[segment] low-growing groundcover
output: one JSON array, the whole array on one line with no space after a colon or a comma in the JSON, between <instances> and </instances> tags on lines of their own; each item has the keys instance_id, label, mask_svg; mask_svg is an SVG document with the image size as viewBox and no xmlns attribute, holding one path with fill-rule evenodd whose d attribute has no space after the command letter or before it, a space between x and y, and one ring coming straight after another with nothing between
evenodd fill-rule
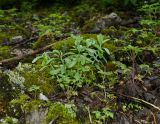
<instances>
[{"instance_id":1,"label":"low-growing groundcover","mask_svg":"<svg viewBox=\"0 0 160 124\"><path fill-rule=\"evenodd\" d=\"M60 124L120 124L159 123L160 101L159 91L160 85L160 58L160 53L159 49L160 43L159 3L155 1L150 1L146 2L133 0L125 0L120 4L113 0L106 0L98 2L94 1L77 1L71 5L67 4L65 0L59 1L55 1L52 7L44 8L40 9L36 6L44 2L35 3L39 0L35 0L33 5L30 1L26 0L25 3L20 4L17 9L0 10L0 101L0 123L5 124L19 124L23 123L30 124L34 123L43 124L53 123ZM104 21L110 14L110 12L121 20L121 23L111 25L107 26L103 25ZM84 27L92 23L91 29L94 29L94 25L99 24L104 27L96 34L91 34L86 34ZM13 6L12 2L5 7L9 8ZM23 55L28 54L31 50L31 54L29 58ZM23 57L22 61L14 56ZM9 63L1 63L1 59ZM22 11L21 5L24 6L27 5ZM39 10L33 10L34 7Z\"/></svg>"}]
</instances>

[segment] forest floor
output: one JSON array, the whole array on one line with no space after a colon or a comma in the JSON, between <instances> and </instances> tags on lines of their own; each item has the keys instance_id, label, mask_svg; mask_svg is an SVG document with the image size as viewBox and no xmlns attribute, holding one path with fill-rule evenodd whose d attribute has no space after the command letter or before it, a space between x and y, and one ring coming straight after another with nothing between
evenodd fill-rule
<instances>
[{"instance_id":1,"label":"forest floor","mask_svg":"<svg viewBox=\"0 0 160 124\"><path fill-rule=\"evenodd\" d=\"M25 13L15 9L5 10L0 10L0 123L35 123L35 121L40 124L45 121L50 124L97 124L159 124L160 122L160 34L159 13L154 13L154 19L149 19L145 12L123 11L113 11L109 10L107 13L96 9L95 7L90 7L87 5L83 4L74 7L70 9L59 6L47 9ZM80 54L76 54L70 61L69 58L63 58L71 64L65 75L61 72L55 72L54 67L52 71L50 65L45 63L50 63L53 53L49 56L42 56L42 62L38 60L33 61L34 58L42 55L42 53L57 50L65 55L65 53L73 52L72 49L77 50L81 49L75 43L83 37L82 43L78 45L86 49L79 52L83 54L85 50L95 52L97 58L92 59L92 65L87 58L83 60L88 64L76 65L74 59ZM93 47L85 46L84 42L92 41L103 42L102 49L100 43L93 49ZM83 73L83 66L92 69ZM37 115L31 110L40 110ZM63 66L54 62L59 68ZM45 64L49 67L42 70ZM32 120L38 116L39 120ZM86 56L91 58L91 53ZM103 72L100 67L105 68ZM81 76L75 77L76 74ZM76 61L80 61L78 57ZM106 52L103 51L105 47ZM100 63L101 59L103 64ZM44 112L42 116L42 111Z\"/></svg>"}]
</instances>

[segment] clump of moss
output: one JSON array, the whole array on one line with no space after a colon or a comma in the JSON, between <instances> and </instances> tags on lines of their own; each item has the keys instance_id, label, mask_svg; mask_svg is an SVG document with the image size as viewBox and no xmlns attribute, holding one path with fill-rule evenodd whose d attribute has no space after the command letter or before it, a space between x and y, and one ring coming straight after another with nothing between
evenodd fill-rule
<instances>
[{"instance_id":1,"label":"clump of moss","mask_svg":"<svg viewBox=\"0 0 160 124\"><path fill-rule=\"evenodd\" d=\"M74 45L75 39L71 37L69 37L65 39L57 42L55 43L54 44L52 48L54 49L61 50L67 50L73 47ZM95 34L83 34L79 35L81 36L85 39L91 38L96 39L97 37L97 35Z\"/></svg>"},{"instance_id":2,"label":"clump of moss","mask_svg":"<svg viewBox=\"0 0 160 124\"><path fill-rule=\"evenodd\" d=\"M84 32L88 32L94 28L95 26L96 21L94 21L90 20L90 21L85 22L84 26L82 28L83 33Z\"/></svg>"},{"instance_id":3,"label":"clump of moss","mask_svg":"<svg viewBox=\"0 0 160 124\"><path fill-rule=\"evenodd\" d=\"M111 37L118 38L118 39L122 37L123 37L124 33L124 30L123 32L124 29L118 29L113 26L112 26L108 28L107 28L103 30L102 29L102 34L107 35L109 35Z\"/></svg>"},{"instance_id":4,"label":"clump of moss","mask_svg":"<svg viewBox=\"0 0 160 124\"><path fill-rule=\"evenodd\" d=\"M68 108L64 107L66 106L61 103L55 103L49 107L49 111L47 115L47 118L46 119L48 123L52 121L53 119L56 123L61 124L78 124L78 122L75 117L74 118L70 112L69 112Z\"/></svg>"},{"instance_id":5,"label":"clump of moss","mask_svg":"<svg viewBox=\"0 0 160 124\"><path fill-rule=\"evenodd\" d=\"M55 49L61 50L59 49L63 50L68 50L70 48L74 45L74 39L71 37L68 38L55 43L52 48Z\"/></svg>"},{"instance_id":6,"label":"clump of moss","mask_svg":"<svg viewBox=\"0 0 160 124\"><path fill-rule=\"evenodd\" d=\"M33 86L35 86L39 87L39 92L43 92L44 94L49 95L55 93L58 88L56 84L54 82L45 71L39 71L39 69L38 65L36 66L35 66L31 64L22 64L20 63L18 67L17 67L15 71L16 71L23 77L24 77L25 80L23 86L24 84L25 88L29 89L30 88Z\"/></svg>"},{"instance_id":7,"label":"clump of moss","mask_svg":"<svg viewBox=\"0 0 160 124\"><path fill-rule=\"evenodd\" d=\"M48 107L47 102L35 99L31 99L33 100L27 101L23 104L23 110L25 110L25 112L29 112L33 110L39 109L41 107L47 107L47 105ZM21 102L21 104L22 104L22 103Z\"/></svg>"},{"instance_id":8,"label":"clump of moss","mask_svg":"<svg viewBox=\"0 0 160 124\"><path fill-rule=\"evenodd\" d=\"M7 75L1 72L0 73L0 117L2 117L7 113L9 115L15 115L10 111L10 107L9 102L13 99L18 95L20 91L17 89L15 89L13 88L11 83L9 82L8 77Z\"/></svg>"},{"instance_id":9,"label":"clump of moss","mask_svg":"<svg viewBox=\"0 0 160 124\"><path fill-rule=\"evenodd\" d=\"M3 42L5 39L9 41L11 37L9 34L5 33L0 33L0 44L3 43Z\"/></svg>"},{"instance_id":10,"label":"clump of moss","mask_svg":"<svg viewBox=\"0 0 160 124\"><path fill-rule=\"evenodd\" d=\"M96 39L97 38L97 34L83 34L79 35L81 36L85 39L90 39L91 38Z\"/></svg>"},{"instance_id":11,"label":"clump of moss","mask_svg":"<svg viewBox=\"0 0 160 124\"><path fill-rule=\"evenodd\" d=\"M0 47L0 60L5 59L11 57L11 55L10 50L8 46L2 46L4 47Z\"/></svg>"},{"instance_id":12,"label":"clump of moss","mask_svg":"<svg viewBox=\"0 0 160 124\"><path fill-rule=\"evenodd\" d=\"M47 31L47 32L41 35L35 43L34 43L32 48L34 49L45 46L46 44L54 42L54 36L52 32L51 31Z\"/></svg>"}]
</instances>

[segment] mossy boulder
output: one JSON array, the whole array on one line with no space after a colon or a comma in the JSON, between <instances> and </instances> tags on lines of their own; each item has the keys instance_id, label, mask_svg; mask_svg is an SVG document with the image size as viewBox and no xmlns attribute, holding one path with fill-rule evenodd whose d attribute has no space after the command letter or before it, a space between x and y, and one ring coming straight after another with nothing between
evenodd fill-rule
<instances>
[{"instance_id":1,"label":"mossy boulder","mask_svg":"<svg viewBox=\"0 0 160 124\"><path fill-rule=\"evenodd\" d=\"M24 82L23 84L26 89L29 90L30 93L37 96L40 93L38 92L43 92L44 94L48 96L49 95L53 94L58 90L58 86L56 84L51 78L45 71L40 71L40 66L38 65L34 66L36 65L29 64L25 63L27 64L22 64L20 63L14 71L18 73L18 74L24 78ZM30 90L30 89L34 89L32 88L36 86L38 88L37 90L35 89L37 93L35 94L34 90Z\"/></svg>"},{"instance_id":2,"label":"mossy boulder","mask_svg":"<svg viewBox=\"0 0 160 124\"><path fill-rule=\"evenodd\" d=\"M12 86L11 82L9 82L9 80L8 76L4 73L0 71L0 117L2 117L7 113L9 115L14 115L10 110L10 106L9 102L13 99L19 94L19 90L18 89L14 89Z\"/></svg>"}]
</instances>

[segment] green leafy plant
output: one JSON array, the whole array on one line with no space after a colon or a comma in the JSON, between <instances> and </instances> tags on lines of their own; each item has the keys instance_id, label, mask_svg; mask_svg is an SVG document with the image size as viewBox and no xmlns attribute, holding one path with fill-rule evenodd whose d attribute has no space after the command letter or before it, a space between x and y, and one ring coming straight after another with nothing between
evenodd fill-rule
<instances>
[{"instance_id":1,"label":"green leafy plant","mask_svg":"<svg viewBox=\"0 0 160 124\"><path fill-rule=\"evenodd\" d=\"M101 123L102 122L106 123L104 122L109 119L113 119L114 117L114 113L108 108L103 108L101 111L97 110L99 111L95 111L91 112L95 115L96 121L96 122Z\"/></svg>"},{"instance_id":2,"label":"green leafy plant","mask_svg":"<svg viewBox=\"0 0 160 124\"><path fill-rule=\"evenodd\" d=\"M132 102L128 103L123 103L122 108L122 109L124 112L132 110L136 112L141 111L139 110L143 110L143 106L138 103Z\"/></svg>"},{"instance_id":3,"label":"green leafy plant","mask_svg":"<svg viewBox=\"0 0 160 124\"><path fill-rule=\"evenodd\" d=\"M0 119L0 123L3 124L17 124L18 123L18 119L7 116L8 117L3 118L5 119Z\"/></svg>"},{"instance_id":4,"label":"green leafy plant","mask_svg":"<svg viewBox=\"0 0 160 124\"><path fill-rule=\"evenodd\" d=\"M28 90L29 92L33 92L34 94L34 98L37 98L37 94L40 90L40 87L35 85L32 85Z\"/></svg>"},{"instance_id":5,"label":"green leafy plant","mask_svg":"<svg viewBox=\"0 0 160 124\"><path fill-rule=\"evenodd\" d=\"M132 66L132 83L134 83L135 74L136 72L135 73L136 69L135 71L136 65L136 58L139 54L140 53L142 52L142 49L136 46L133 46L129 45L125 47L121 50L125 52L126 52L129 58L130 60L131 58Z\"/></svg>"},{"instance_id":6,"label":"green leafy plant","mask_svg":"<svg viewBox=\"0 0 160 124\"><path fill-rule=\"evenodd\" d=\"M150 4L146 4L142 6L139 10L140 11L145 13L144 19L143 19L139 22L143 25L146 25L151 27L152 26L159 25L160 23L159 19L160 11L160 3L158 2L156 3Z\"/></svg>"},{"instance_id":7,"label":"green leafy plant","mask_svg":"<svg viewBox=\"0 0 160 124\"><path fill-rule=\"evenodd\" d=\"M85 84L90 85L88 84L93 84L95 81L97 76L97 72L101 70L104 70L104 64L103 66L104 61L106 64L107 60L105 58L105 54L110 54L108 49L107 48L103 48L102 45L108 40L102 35L98 35L96 40L94 39L83 39L83 37L77 36L72 36L75 40L75 44L72 49L64 53L63 51L59 50L54 50L51 52L46 52L33 60L33 63L41 60L42 69L40 70L46 69L50 74L55 81L59 83L59 84L63 89L67 88L71 86L76 89L76 88L81 87Z\"/></svg>"}]
</instances>

